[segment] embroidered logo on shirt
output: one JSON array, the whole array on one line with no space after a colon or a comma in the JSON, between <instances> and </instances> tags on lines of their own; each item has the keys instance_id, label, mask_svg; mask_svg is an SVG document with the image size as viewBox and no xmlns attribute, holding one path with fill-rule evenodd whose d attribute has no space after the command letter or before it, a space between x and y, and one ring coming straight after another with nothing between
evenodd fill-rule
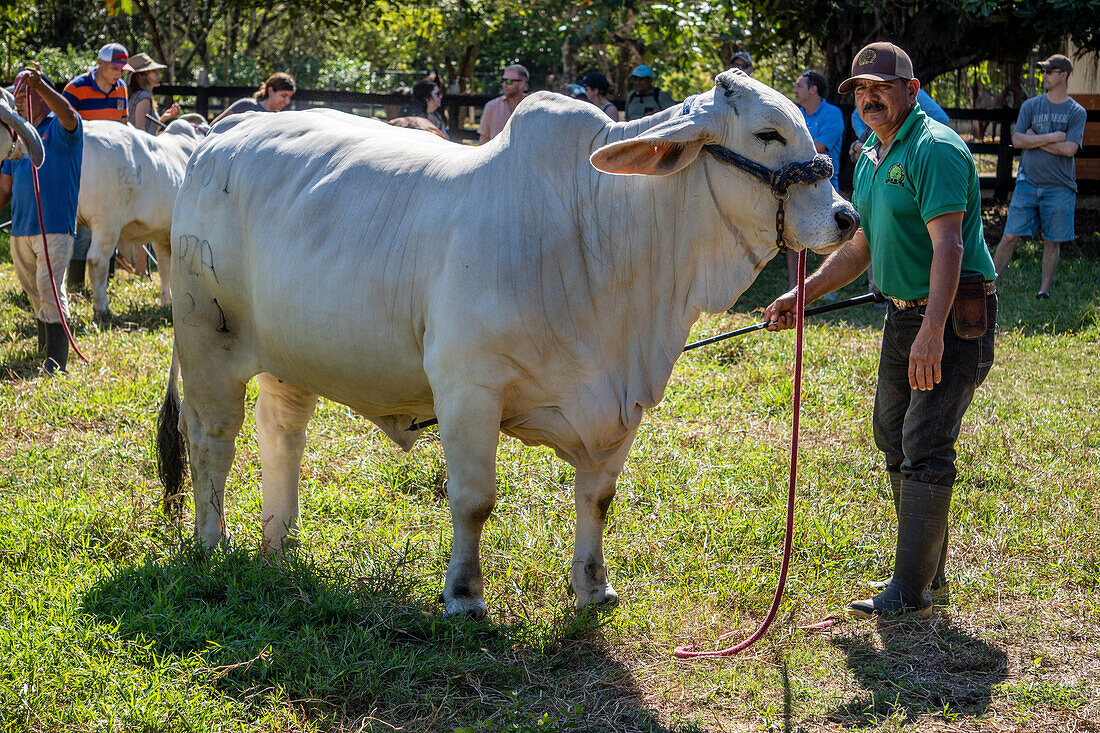
<instances>
[{"instance_id":1,"label":"embroidered logo on shirt","mask_svg":"<svg viewBox=\"0 0 1100 733\"><path fill-rule=\"evenodd\" d=\"M873 64L877 57L876 51L868 47L860 56L857 60L857 66L863 66Z\"/></svg>"},{"instance_id":2,"label":"embroidered logo on shirt","mask_svg":"<svg viewBox=\"0 0 1100 733\"><path fill-rule=\"evenodd\" d=\"M889 167L886 178L886 183L899 185L904 183L905 179L905 172L901 163L895 163Z\"/></svg>"}]
</instances>

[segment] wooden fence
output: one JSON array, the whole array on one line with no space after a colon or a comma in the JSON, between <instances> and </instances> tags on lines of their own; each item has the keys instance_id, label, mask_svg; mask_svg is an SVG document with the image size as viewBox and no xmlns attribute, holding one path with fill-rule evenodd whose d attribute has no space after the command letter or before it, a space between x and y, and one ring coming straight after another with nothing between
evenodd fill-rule
<instances>
[{"instance_id":1,"label":"wooden fence","mask_svg":"<svg viewBox=\"0 0 1100 733\"><path fill-rule=\"evenodd\" d=\"M969 149L974 155L997 155L994 175L980 177L982 189L992 189L995 201L1006 201L1014 185L1013 162L1020 152L1011 145L1012 129L1019 112L1017 108L1004 107L999 109L944 108L951 121L988 122L994 131L994 142L967 142ZM296 109L325 106L367 116L391 117L412 98L407 95L300 89L295 93L293 104ZM237 99L251 94L255 88L243 87L162 85L155 90L157 95L182 96L181 106L210 118ZM493 97L482 95L446 95L443 104L448 120L448 133L454 141L477 141L477 132L464 128L462 120L470 118L471 111L481 109ZM1100 194L1100 181L1079 177L1077 182L1082 193ZM1085 146L1077 154L1078 159L1100 159L1100 151ZM848 123L851 106L842 106L846 122L845 151L854 137ZM851 188L851 166L842 164L841 187ZM1088 110L1090 128L1100 122L1100 110ZM621 110L624 106L624 100L613 100Z\"/></svg>"}]
</instances>

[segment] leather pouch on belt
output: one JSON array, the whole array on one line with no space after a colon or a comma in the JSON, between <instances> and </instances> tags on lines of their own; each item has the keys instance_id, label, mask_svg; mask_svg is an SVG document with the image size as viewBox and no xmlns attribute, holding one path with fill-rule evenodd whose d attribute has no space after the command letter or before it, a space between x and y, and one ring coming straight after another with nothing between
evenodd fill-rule
<instances>
[{"instance_id":1,"label":"leather pouch on belt","mask_svg":"<svg viewBox=\"0 0 1100 733\"><path fill-rule=\"evenodd\" d=\"M987 332L988 324L987 297L985 293L985 284L983 278L979 275L965 277L960 282L951 311L952 326L956 335L961 339L968 340L980 339Z\"/></svg>"}]
</instances>

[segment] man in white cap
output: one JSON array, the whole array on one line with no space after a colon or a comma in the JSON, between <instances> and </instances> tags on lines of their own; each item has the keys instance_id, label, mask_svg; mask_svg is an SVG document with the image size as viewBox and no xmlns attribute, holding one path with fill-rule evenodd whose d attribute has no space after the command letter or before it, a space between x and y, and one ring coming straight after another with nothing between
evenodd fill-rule
<instances>
[{"instance_id":1,"label":"man in white cap","mask_svg":"<svg viewBox=\"0 0 1100 733\"><path fill-rule=\"evenodd\" d=\"M1055 54L1036 65L1043 70L1042 84L1046 93L1025 101L1021 107L1012 138L1013 146L1022 150L1016 185L1011 200L1004 232L994 257L997 272L1003 274L1011 259L1016 244L1022 236L1033 237L1041 226L1044 245L1040 286L1036 299L1049 299L1060 255L1060 244L1075 239L1074 220L1077 187L1074 157L1083 142L1087 114L1084 108L1068 95L1068 79L1073 69L1071 61L1065 55Z\"/></svg>"},{"instance_id":2,"label":"man in white cap","mask_svg":"<svg viewBox=\"0 0 1100 733\"><path fill-rule=\"evenodd\" d=\"M117 43L109 43L101 48L97 55L96 66L71 80L64 88L63 95L80 117L85 120L108 120L128 124L128 89L122 78L124 71L134 71L129 64L129 55L125 47ZM81 226L76 233L68 275L68 288L74 290L83 285L87 255L91 240L91 233L89 227Z\"/></svg>"},{"instance_id":3,"label":"man in white cap","mask_svg":"<svg viewBox=\"0 0 1100 733\"><path fill-rule=\"evenodd\" d=\"M71 80L65 87L63 94L80 116L86 120L112 120L125 124L128 119L127 87L122 78L123 71L134 71L129 64L129 56L125 47L117 43L110 43L100 49L95 67Z\"/></svg>"},{"instance_id":4,"label":"man in white cap","mask_svg":"<svg viewBox=\"0 0 1100 733\"><path fill-rule=\"evenodd\" d=\"M751 55L747 52L742 50L734 53L731 62L732 67L740 70L751 76L754 66Z\"/></svg>"},{"instance_id":5,"label":"man in white cap","mask_svg":"<svg viewBox=\"0 0 1100 733\"><path fill-rule=\"evenodd\" d=\"M933 613L930 590L944 589L949 507L956 475L955 448L963 416L992 365L997 302L994 282L996 275L983 234L980 187L972 155L954 130L928 117L916 101L919 84L907 53L892 43L880 42L863 47L853 60L850 77L839 86L840 93L854 92L856 107L872 132L856 165L852 200L862 220L855 237L831 255L805 283L806 303L849 284L871 265L876 282L889 299L883 333L872 422L875 445L883 452L893 494L898 530L893 573L875 597L850 603L848 609L856 617L892 616L913 612L925 618ZM793 326L796 292L792 289L764 309L770 331Z\"/></svg>"},{"instance_id":6,"label":"man in white cap","mask_svg":"<svg viewBox=\"0 0 1100 733\"><path fill-rule=\"evenodd\" d=\"M626 102L626 114L625 119L629 121L645 117L672 106L675 102L668 93L654 86L654 71L648 66L642 63L633 70L630 79L635 89L628 96Z\"/></svg>"}]
</instances>

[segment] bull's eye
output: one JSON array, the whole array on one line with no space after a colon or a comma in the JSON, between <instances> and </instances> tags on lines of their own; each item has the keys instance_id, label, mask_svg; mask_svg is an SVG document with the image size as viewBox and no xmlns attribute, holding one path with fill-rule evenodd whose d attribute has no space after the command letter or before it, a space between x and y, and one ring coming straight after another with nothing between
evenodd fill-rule
<instances>
[{"instance_id":1,"label":"bull's eye","mask_svg":"<svg viewBox=\"0 0 1100 733\"><path fill-rule=\"evenodd\" d=\"M761 132L755 134L756 138L762 142L766 147L769 143L776 142L782 145L786 145L786 141L776 130L768 130Z\"/></svg>"}]
</instances>

